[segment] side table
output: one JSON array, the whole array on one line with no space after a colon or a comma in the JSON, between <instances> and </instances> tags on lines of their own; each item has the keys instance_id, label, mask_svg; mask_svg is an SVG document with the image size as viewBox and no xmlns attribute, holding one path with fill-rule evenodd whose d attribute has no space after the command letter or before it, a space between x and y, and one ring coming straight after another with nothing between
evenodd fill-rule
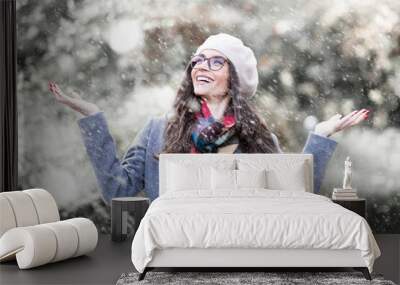
<instances>
[{"instance_id":1,"label":"side table","mask_svg":"<svg viewBox=\"0 0 400 285\"><path fill-rule=\"evenodd\" d=\"M133 234L135 234L141 220L144 216L150 204L150 199L143 197L120 197L112 199L111 208L111 237L112 241L123 241L127 238L128 234L128 213L132 216L134 221L133 230Z\"/></svg>"},{"instance_id":2,"label":"side table","mask_svg":"<svg viewBox=\"0 0 400 285\"><path fill-rule=\"evenodd\" d=\"M366 199L360 198L352 200L342 200L332 199L333 202L338 204L344 207L345 208L350 210L356 213L364 218L366 218Z\"/></svg>"}]
</instances>

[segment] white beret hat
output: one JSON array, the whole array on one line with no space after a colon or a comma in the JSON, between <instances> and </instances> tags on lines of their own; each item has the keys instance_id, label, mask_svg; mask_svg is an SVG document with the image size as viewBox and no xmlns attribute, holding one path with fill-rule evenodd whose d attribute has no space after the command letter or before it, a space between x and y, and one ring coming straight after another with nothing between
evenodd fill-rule
<instances>
[{"instance_id":1,"label":"white beret hat","mask_svg":"<svg viewBox=\"0 0 400 285\"><path fill-rule=\"evenodd\" d=\"M250 97L255 94L257 88L258 82L257 62L254 53L249 47L245 46L241 40L235 37L225 33L220 33L208 37L203 44L199 46L195 54L195 55L199 54L206 49L211 49L219 51L223 54L233 63L238 75L241 95L245 97Z\"/></svg>"}]
</instances>

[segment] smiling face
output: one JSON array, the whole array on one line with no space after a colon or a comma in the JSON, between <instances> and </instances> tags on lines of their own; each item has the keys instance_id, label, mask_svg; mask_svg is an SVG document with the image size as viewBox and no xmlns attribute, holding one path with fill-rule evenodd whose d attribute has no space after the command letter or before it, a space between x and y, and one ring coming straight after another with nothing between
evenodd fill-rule
<instances>
[{"instance_id":1,"label":"smiling face","mask_svg":"<svg viewBox=\"0 0 400 285\"><path fill-rule=\"evenodd\" d=\"M193 68L191 72L191 76L193 84L194 92L196 96L203 96L207 98L221 98L226 95L228 90L229 70L229 64L225 61L222 68L216 71L209 69L208 65L208 61L204 61L198 64ZM199 54L209 58L215 56L226 58L223 54L215 50L209 49L205 49Z\"/></svg>"}]
</instances>

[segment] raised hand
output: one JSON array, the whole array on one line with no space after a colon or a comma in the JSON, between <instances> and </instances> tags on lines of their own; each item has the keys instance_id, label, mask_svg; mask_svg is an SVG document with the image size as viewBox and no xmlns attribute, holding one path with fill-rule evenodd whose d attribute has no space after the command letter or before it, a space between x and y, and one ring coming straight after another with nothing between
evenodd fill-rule
<instances>
[{"instance_id":1,"label":"raised hand","mask_svg":"<svg viewBox=\"0 0 400 285\"><path fill-rule=\"evenodd\" d=\"M350 113L342 118L342 115L338 114L334 115L329 119L325 121L318 123L315 128L314 132L317 134L328 137L335 133L355 125L367 119L370 111L366 109L362 109L360 110L356 110Z\"/></svg>"},{"instance_id":2,"label":"raised hand","mask_svg":"<svg viewBox=\"0 0 400 285\"><path fill-rule=\"evenodd\" d=\"M91 115L101 111L100 110L98 106L92 103L83 100L81 96L75 92L71 91L69 95L71 96L69 96L65 94L55 82L50 81L48 84L49 89L56 99L59 102L69 107L85 116Z\"/></svg>"}]
</instances>

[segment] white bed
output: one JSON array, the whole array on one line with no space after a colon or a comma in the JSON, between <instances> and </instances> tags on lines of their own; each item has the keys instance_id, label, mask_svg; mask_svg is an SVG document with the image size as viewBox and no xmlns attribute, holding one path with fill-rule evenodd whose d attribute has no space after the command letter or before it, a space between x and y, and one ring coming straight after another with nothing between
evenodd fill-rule
<instances>
[{"instance_id":1,"label":"white bed","mask_svg":"<svg viewBox=\"0 0 400 285\"><path fill-rule=\"evenodd\" d=\"M334 203L324 196L313 194L313 163L312 154L160 154L159 175L160 195L151 205L141 222L132 244L132 262L141 275L139 279L143 279L146 272L156 267L347 267L361 269L368 280L372 271L374 260L381 254L367 222L360 216Z\"/></svg>"}]
</instances>

